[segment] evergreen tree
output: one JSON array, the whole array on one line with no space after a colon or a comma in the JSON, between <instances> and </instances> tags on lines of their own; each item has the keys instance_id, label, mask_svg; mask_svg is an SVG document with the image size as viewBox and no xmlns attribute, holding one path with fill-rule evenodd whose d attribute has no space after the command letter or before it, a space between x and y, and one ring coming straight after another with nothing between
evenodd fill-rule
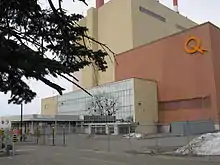
<instances>
[{"instance_id":1,"label":"evergreen tree","mask_svg":"<svg viewBox=\"0 0 220 165\"><path fill-rule=\"evenodd\" d=\"M52 82L48 79L48 75L56 78L61 77L71 82L86 92L86 91L76 83L77 79L71 74L84 68L85 66L94 65L101 71L105 71L107 67L105 59L108 54L107 51L112 53L107 46L99 42L87 35L88 28L79 26L78 21L83 18L83 16L75 13L69 15L62 6L62 0L57 0L59 4L57 8L52 0L47 0L50 8L43 8L39 0L0 0L0 91L6 93L10 92L11 96L9 100L9 103L19 104L23 102L26 103L30 102L35 98L36 93L30 89L29 85L23 79L34 79L40 81L53 88L62 94L64 88L58 84ZM91 42L94 42L100 45L102 49L95 51L90 48L87 43ZM78 0L86 4L85 0ZM48 53L52 54L52 56L48 57Z\"/></svg>"}]
</instances>

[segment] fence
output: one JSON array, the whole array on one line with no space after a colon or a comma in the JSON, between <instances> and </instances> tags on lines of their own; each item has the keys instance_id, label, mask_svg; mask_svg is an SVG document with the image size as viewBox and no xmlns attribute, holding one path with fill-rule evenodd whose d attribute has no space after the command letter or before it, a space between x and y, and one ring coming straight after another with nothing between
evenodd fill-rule
<instances>
[{"instance_id":1,"label":"fence","mask_svg":"<svg viewBox=\"0 0 220 165\"><path fill-rule=\"evenodd\" d=\"M62 125L57 125L56 127L50 126L39 126L35 127L33 132L31 133L29 132L23 135L24 142L27 142L27 144L46 145L53 146L63 146L67 145L67 140L69 139L70 135L84 134L88 134L88 130L87 132L88 127L79 125L80 126L73 126L69 127L61 124Z\"/></svg>"},{"instance_id":2,"label":"fence","mask_svg":"<svg viewBox=\"0 0 220 165\"><path fill-rule=\"evenodd\" d=\"M162 152L174 150L189 143L196 135L190 135L186 136L176 135L172 133L156 133L158 127L160 129L161 125L138 125L140 126L132 125L118 125L116 129L110 125L96 125L91 126L87 125L80 128L76 128L79 132L72 134L67 134L68 140L67 145L76 147L74 148L89 150L103 151L120 152L145 152L147 151ZM146 132L150 131L150 133Z\"/></svg>"},{"instance_id":3,"label":"fence","mask_svg":"<svg viewBox=\"0 0 220 165\"><path fill-rule=\"evenodd\" d=\"M27 141L35 142L33 144L44 145L67 146L74 148L85 150L107 151L110 152L134 152L132 153L141 152L159 152L157 153L166 152L172 152L179 148L188 144L194 138L200 135L200 133L210 132L214 132L214 124L209 121L198 121L196 122L188 122L174 123L169 125L155 124L137 125L117 123L101 124L90 124L79 126L69 127L57 126L56 128L50 127L44 127L38 128L39 130L35 131L35 134L27 136Z\"/></svg>"},{"instance_id":4,"label":"fence","mask_svg":"<svg viewBox=\"0 0 220 165\"><path fill-rule=\"evenodd\" d=\"M127 125L129 126L122 125L118 125L118 134L116 134L112 131L109 131L110 128L107 128L103 126L98 125L93 127L94 130L88 135L84 134L80 135L74 135L70 138L76 142L75 147L82 149L99 150L103 151L124 152L146 152L150 151L155 152L172 152L183 146L188 144L196 137L200 136L200 133L213 132L214 130L213 128L214 126L207 129L209 127L204 127L204 125L210 125L205 121L199 121L201 122L193 123L189 122L183 123L184 129L189 130L192 134L184 134L183 135L184 131L177 134L172 132L172 126L165 126L160 124L148 125ZM197 127L199 124L205 128L203 131L198 132L199 129ZM197 128L197 132L190 129L194 128L193 129ZM88 126L85 127L88 129Z\"/></svg>"},{"instance_id":5,"label":"fence","mask_svg":"<svg viewBox=\"0 0 220 165\"><path fill-rule=\"evenodd\" d=\"M57 128L51 127L46 127L42 126L40 127L36 127L33 133L28 133L23 135L23 141L27 143L26 144L46 145L51 146L59 145L60 146L64 146L66 145L67 135L69 132L68 128L66 127L55 127Z\"/></svg>"}]
</instances>

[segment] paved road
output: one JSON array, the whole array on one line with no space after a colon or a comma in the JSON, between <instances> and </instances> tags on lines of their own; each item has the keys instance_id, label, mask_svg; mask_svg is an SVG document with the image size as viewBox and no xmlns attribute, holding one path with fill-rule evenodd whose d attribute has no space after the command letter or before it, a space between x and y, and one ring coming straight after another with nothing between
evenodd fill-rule
<instances>
[{"instance_id":1,"label":"paved road","mask_svg":"<svg viewBox=\"0 0 220 165\"><path fill-rule=\"evenodd\" d=\"M0 164L3 165L41 165L39 164L48 165L106 165L162 165L160 164L167 165L210 165L216 165L220 163L216 161L220 158L203 158L177 157L161 156L139 155L135 155L123 153L110 152L89 150L87 149L82 149L71 147L46 146L18 146L17 151L18 155L8 158L4 157L0 157Z\"/></svg>"}]
</instances>

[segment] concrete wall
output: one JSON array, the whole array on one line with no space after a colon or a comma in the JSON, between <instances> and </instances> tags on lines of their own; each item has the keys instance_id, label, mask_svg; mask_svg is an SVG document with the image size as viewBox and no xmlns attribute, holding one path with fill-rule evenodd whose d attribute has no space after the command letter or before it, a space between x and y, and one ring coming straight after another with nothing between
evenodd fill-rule
<instances>
[{"instance_id":1,"label":"concrete wall","mask_svg":"<svg viewBox=\"0 0 220 165\"><path fill-rule=\"evenodd\" d=\"M197 25L196 23L177 13L165 6L155 0L137 0L135 1L130 1L133 3L131 4L132 10L132 16L133 24L132 22L133 30L133 46L134 48L139 46L153 41L158 39L183 30L183 28L187 29L189 28Z\"/></svg>"},{"instance_id":2,"label":"concrete wall","mask_svg":"<svg viewBox=\"0 0 220 165\"><path fill-rule=\"evenodd\" d=\"M41 100L41 114L44 115L56 115L57 113L57 109L58 103L57 105L58 101L58 96L54 96L54 97L45 98Z\"/></svg>"},{"instance_id":3,"label":"concrete wall","mask_svg":"<svg viewBox=\"0 0 220 165\"><path fill-rule=\"evenodd\" d=\"M133 38L132 29L131 8L131 0L111 0L99 9L98 14L98 38L100 42L107 44L108 47L116 54L117 54L130 49L133 48ZM100 73L100 77L99 84L102 84L115 81L114 80L115 74L114 67L115 63L113 55L110 52L110 57L106 58L108 65L108 69L104 72Z\"/></svg>"},{"instance_id":4,"label":"concrete wall","mask_svg":"<svg viewBox=\"0 0 220 165\"><path fill-rule=\"evenodd\" d=\"M194 135L206 133L214 132L215 130L213 121L209 120L205 120L207 121L198 121L182 122L177 122L171 123L171 133L173 133L175 135L187 136L188 135Z\"/></svg>"},{"instance_id":5,"label":"concrete wall","mask_svg":"<svg viewBox=\"0 0 220 165\"><path fill-rule=\"evenodd\" d=\"M157 90L157 86L156 82L142 79L134 79L134 90L135 114L134 119L135 117L135 122L139 122L141 124L149 124L154 123L158 121L158 109Z\"/></svg>"},{"instance_id":6,"label":"concrete wall","mask_svg":"<svg viewBox=\"0 0 220 165\"><path fill-rule=\"evenodd\" d=\"M96 39L100 42L106 44L116 54L133 48L132 35L132 31L131 14L128 14L131 12L130 5L130 0L112 0L97 10L98 9L92 8L87 12L86 22L85 24L89 30L89 35ZM115 63L113 53L108 52L110 56L105 58L108 64L109 64L106 72L98 72L91 66L85 68L82 72L82 87L89 88L97 85L101 85L107 82L112 82L114 79L114 67ZM93 48L95 51L97 48L97 44ZM122 31L122 27L125 27ZM99 49L103 49L100 46Z\"/></svg>"},{"instance_id":7,"label":"concrete wall","mask_svg":"<svg viewBox=\"0 0 220 165\"><path fill-rule=\"evenodd\" d=\"M87 12L87 17L81 22L80 22L82 26L86 26L88 29L88 35L95 39L96 40L98 40L98 10L95 8L90 8ZM81 79L82 77L82 83L84 88L88 88L89 87L98 85L99 77L98 79L98 74L96 68L92 67L94 66L92 65L89 66L82 70L82 74ZM86 40L86 43L89 48L95 51L98 49L98 45L94 42L93 42Z\"/></svg>"},{"instance_id":8,"label":"concrete wall","mask_svg":"<svg viewBox=\"0 0 220 165\"><path fill-rule=\"evenodd\" d=\"M98 9L93 8L89 10L85 19L87 21L82 21L82 25L88 26L89 30L89 35L95 38L99 41L105 44L116 54L126 51L138 46L145 44L181 30L183 29L178 29L176 25L182 26L186 28L192 27L196 24L190 20L176 13L170 9L159 3L154 0L112 0L107 3ZM108 65L108 69L104 72L95 73L93 67L88 67L82 71L82 86L86 88L106 83L115 81L115 63L113 55L110 52L110 57L106 58ZM140 12L139 7L141 6L147 8L151 10L155 13L162 15L166 18L166 22L159 21L157 18L148 15L142 12Z\"/></svg>"},{"instance_id":9,"label":"concrete wall","mask_svg":"<svg viewBox=\"0 0 220 165\"><path fill-rule=\"evenodd\" d=\"M81 70L72 74L79 80L78 84L83 84L82 80L83 80L82 76L83 76L82 72L85 70L89 70L86 68L83 70ZM84 27L88 26L86 24L87 20L86 22L87 18L85 17L79 21L79 25L80 25ZM73 84L73 89L72 87L73 91L80 89L74 85Z\"/></svg>"},{"instance_id":10,"label":"concrete wall","mask_svg":"<svg viewBox=\"0 0 220 165\"><path fill-rule=\"evenodd\" d=\"M134 79L134 91L135 111L135 117L134 115L135 122L138 122L139 124L138 128L137 126L137 131L140 132L151 133L155 133L156 131L156 127L155 123L159 122L158 121L158 109L157 90L157 86L156 82L140 79Z\"/></svg>"},{"instance_id":11,"label":"concrete wall","mask_svg":"<svg viewBox=\"0 0 220 165\"><path fill-rule=\"evenodd\" d=\"M176 34L146 45L121 54L116 57L118 64L116 67L116 81L132 77L136 77L155 80L158 84L159 101L164 102L175 101L200 97L201 99L205 96L210 97L211 101L210 106L201 108L193 107L185 109L186 108L181 108L170 110L159 110L159 122L165 123L169 123L173 121L199 120L204 119L216 119L217 111L215 86L214 71L212 58L212 51L210 33L210 28L211 24L207 23L193 28L182 33ZM204 55L197 53L193 55L189 54L184 51L184 45L189 36L197 36L202 42L202 46L208 50Z\"/></svg>"}]
</instances>

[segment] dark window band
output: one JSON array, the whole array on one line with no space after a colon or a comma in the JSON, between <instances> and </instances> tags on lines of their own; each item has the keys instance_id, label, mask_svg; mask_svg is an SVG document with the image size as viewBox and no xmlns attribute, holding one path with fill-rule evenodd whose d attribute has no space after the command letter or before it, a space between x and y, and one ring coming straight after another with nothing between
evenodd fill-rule
<instances>
[{"instance_id":1,"label":"dark window band","mask_svg":"<svg viewBox=\"0 0 220 165\"><path fill-rule=\"evenodd\" d=\"M166 22L166 18L163 17L145 8L141 6L139 6L139 11L149 15L161 21Z\"/></svg>"},{"instance_id":2,"label":"dark window band","mask_svg":"<svg viewBox=\"0 0 220 165\"><path fill-rule=\"evenodd\" d=\"M176 24L176 27L181 30L186 30L186 28L178 24Z\"/></svg>"}]
</instances>

